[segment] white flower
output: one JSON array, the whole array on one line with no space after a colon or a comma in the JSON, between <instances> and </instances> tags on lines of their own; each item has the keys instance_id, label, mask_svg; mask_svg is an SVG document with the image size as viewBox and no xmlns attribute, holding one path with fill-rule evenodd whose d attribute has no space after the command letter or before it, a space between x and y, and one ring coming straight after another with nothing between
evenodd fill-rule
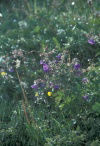
<instances>
[{"instance_id":1,"label":"white flower","mask_svg":"<svg viewBox=\"0 0 100 146\"><path fill-rule=\"evenodd\" d=\"M75 2L72 2L72 5L75 5Z\"/></svg>"},{"instance_id":2,"label":"white flower","mask_svg":"<svg viewBox=\"0 0 100 146\"><path fill-rule=\"evenodd\" d=\"M21 29L23 28L27 28L28 25L26 21L19 21L18 24Z\"/></svg>"},{"instance_id":3,"label":"white flower","mask_svg":"<svg viewBox=\"0 0 100 146\"><path fill-rule=\"evenodd\" d=\"M16 68L19 68L20 67L20 63L21 61L17 59L16 62Z\"/></svg>"},{"instance_id":4,"label":"white flower","mask_svg":"<svg viewBox=\"0 0 100 146\"><path fill-rule=\"evenodd\" d=\"M57 32L58 36L59 35L65 32L63 29L58 29Z\"/></svg>"},{"instance_id":5,"label":"white flower","mask_svg":"<svg viewBox=\"0 0 100 146\"><path fill-rule=\"evenodd\" d=\"M0 17L3 17L2 13L0 13Z\"/></svg>"}]
</instances>

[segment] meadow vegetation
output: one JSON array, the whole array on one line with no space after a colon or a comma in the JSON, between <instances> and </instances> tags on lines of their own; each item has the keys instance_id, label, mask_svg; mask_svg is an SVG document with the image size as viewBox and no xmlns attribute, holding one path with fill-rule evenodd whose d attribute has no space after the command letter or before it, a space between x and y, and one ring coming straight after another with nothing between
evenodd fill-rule
<instances>
[{"instance_id":1,"label":"meadow vegetation","mask_svg":"<svg viewBox=\"0 0 100 146\"><path fill-rule=\"evenodd\" d=\"M72 1L66 0L16 0L5 0L0 2L0 146L100 146L100 13L99 8L100 4L100 0L76 0Z\"/></svg>"}]
</instances>

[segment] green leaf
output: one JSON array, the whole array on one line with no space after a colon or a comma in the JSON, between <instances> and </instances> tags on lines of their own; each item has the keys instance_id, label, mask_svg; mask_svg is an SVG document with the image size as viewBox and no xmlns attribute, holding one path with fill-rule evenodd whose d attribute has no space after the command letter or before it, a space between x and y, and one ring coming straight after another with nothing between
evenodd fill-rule
<instances>
[{"instance_id":1,"label":"green leaf","mask_svg":"<svg viewBox=\"0 0 100 146\"><path fill-rule=\"evenodd\" d=\"M40 30L41 29L40 26L36 26L34 30L34 32L38 33Z\"/></svg>"}]
</instances>

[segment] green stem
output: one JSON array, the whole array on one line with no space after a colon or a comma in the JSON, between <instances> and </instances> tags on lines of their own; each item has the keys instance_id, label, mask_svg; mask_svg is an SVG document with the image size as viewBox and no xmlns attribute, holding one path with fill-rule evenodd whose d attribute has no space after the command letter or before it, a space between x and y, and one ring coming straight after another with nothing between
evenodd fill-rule
<instances>
[{"instance_id":1,"label":"green stem","mask_svg":"<svg viewBox=\"0 0 100 146\"><path fill-rule=\"evenodd\" d=\"M34 0L34 12L36 15L37 11L37 7L36 0Z\"/></svg>"}]
</instances>

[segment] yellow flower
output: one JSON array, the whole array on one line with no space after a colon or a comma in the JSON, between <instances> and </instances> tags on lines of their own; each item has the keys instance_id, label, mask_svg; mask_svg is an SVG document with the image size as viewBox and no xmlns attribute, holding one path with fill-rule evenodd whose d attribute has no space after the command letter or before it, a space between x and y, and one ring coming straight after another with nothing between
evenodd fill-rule
<instances>
[{"instance_id":1,"label":"yellow flower","mask_svg":"<svg viewBox=\"0 0 100 146\"><path fill-rule=\"evenodd\" d=\"M1 72L1 75L4 76L8 73L5 72Z\"/></svg>"},{"instance_id":2,"label":"yellow flower","mask_svg":"<svg viewBox=\"0 0 100 146\"><path fill-rule=\"evenodd\" d=\"M38 92L36 92L35 95L36 97L39 96Z\"/></svg>"},{"instance_id":3,"label":"yellow flower","mask_svg":"<svg viewBox=\"0 0 100 146\"><path fill-rule=\"evenodd\" d=\"M52 96L52 92L48 92L48 94L47 92L48 96Z\"/></svg>"}]
</instances>

